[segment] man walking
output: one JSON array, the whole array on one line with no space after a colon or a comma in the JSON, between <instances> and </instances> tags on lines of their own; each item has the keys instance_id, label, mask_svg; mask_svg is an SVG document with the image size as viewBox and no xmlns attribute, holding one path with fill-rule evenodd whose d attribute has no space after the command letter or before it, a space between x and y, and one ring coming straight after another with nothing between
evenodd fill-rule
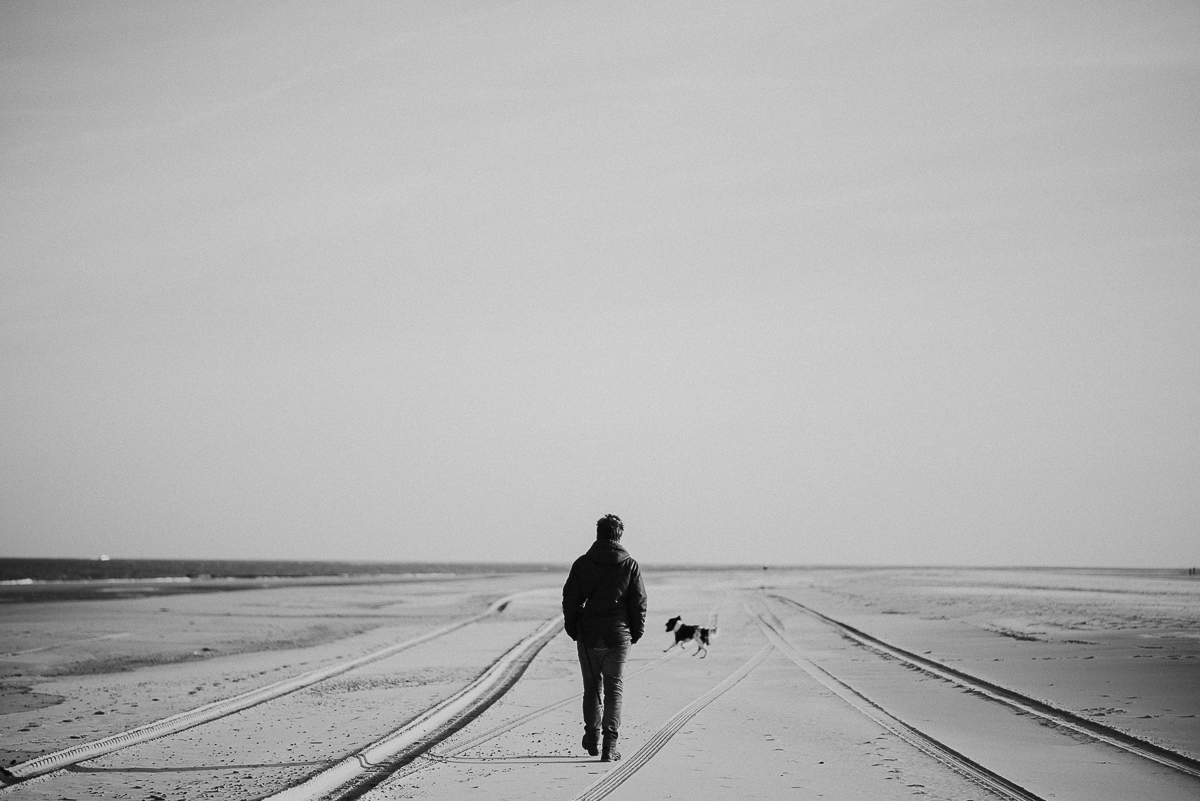
<instances>
[{"instance_id":1,"label":"man walking","mask_svg":"<svg viewBox=\"0 0 1200 801\"><path fill-rule=\"evenodd\" d=\"M597 755L599 734L603 734L601 762L618 761L621 755L616 748L620 723L624 665L631 645L638 642L644 632L647 606L645 587L637 563L622 546L623 523L616 515L606 515L597 522L597 538L587 553L575 560L563 589L563 609L566 633L576 642L583 680L584 749L592 756ZM601 716L601 687L603 691L603 712Z\"/></svg>"}]
</instances>

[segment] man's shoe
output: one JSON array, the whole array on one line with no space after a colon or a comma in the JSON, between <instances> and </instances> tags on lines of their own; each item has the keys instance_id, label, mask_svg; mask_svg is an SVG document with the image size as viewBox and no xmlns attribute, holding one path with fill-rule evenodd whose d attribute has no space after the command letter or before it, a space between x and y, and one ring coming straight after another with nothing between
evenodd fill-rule
<instances>
[{"instance_id":1,"label":"man's shoe","mask_svg":"<svg viewBox=\"0 0 1200 801\"><path fill-rule=\"evenodd\" d=\"M591 756L596 756L599 754L598 743L598 732L591 730L585 730L582 742L582 746L587 753Z\"/></svg>"},{"instance_id":2,"label":"man's shoe","mask_svg":"<svg viewBox=\"0 0 1200 801\"><path fill-rule=\"evenodd\" d=\"M602 762L614 762L621 760L621 755L616 746L616 739L605 737L603 743L603 748L600 760Z\"/></svg>"}]
</instances>

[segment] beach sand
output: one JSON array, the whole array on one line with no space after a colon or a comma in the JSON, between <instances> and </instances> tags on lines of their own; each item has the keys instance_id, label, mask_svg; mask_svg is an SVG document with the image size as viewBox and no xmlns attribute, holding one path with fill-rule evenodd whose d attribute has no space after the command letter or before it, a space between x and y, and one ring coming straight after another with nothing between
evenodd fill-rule
<instances>
[{"instance_id":1,"label":"beach sand","mask_svg":"<svg viewBox=\"0 0 1200 801\"><path fill-rule=\"evenodd\" d=\"M650 607L646 638L631 651L618 763L601 764L580 749L579 676L573 643L560 631L533 645L522 673L479 706L373 773L362 798L911 798L960 799L1005 797L896 732L913 730L1035 797L1061 799L1200 798L1200 778L1072 729L1069 721L1095 721L1187 763L1200 757L1200 579L1160 572L912 569L658 570L646 567ZM417 639L427 639L236 711L97 755L66 756L61 766L0 791L11 798L261 798L285 790L405 727L459 692L557 614L562 575L515 573L395 579L104 600L10 603L0 606L0 763L19 776L38 759L288 679L315 675ZM1066 723L1044 720L853 640L838 622L897 649L1062 711ZM665 620L674 615L719 629L704 660L670 645Z\"/></svg>"}]
</instances>

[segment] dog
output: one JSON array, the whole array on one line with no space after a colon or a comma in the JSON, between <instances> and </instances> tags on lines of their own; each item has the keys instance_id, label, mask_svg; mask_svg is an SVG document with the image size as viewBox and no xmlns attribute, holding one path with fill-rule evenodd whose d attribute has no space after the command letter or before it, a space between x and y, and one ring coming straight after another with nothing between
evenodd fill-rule
<instances>
[{"instance_id":1,"label":"dog","mask_svg":"<svg viewBox=\"0 0 1200 801\"><path fill-rule=\"evenodd\" d=\"M707 647L710 641L710 637L715 637L717 633L717 627L711 629L682 623L681 617L676 616L666 622L666 632L674 632L675 643L664 649L664 653L677 645L684 647L688 642L695 641L698 647L693 656L699 654L703 651L702 659L707 655Z\"/></svg>"}]
</instances>

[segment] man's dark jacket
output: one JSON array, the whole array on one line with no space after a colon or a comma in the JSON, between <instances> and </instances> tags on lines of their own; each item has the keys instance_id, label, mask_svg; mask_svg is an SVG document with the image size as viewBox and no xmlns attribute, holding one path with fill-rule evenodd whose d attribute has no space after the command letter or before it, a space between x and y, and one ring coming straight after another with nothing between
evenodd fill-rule
<instances>
[{"instance_id":1,"label":"man's dark jacket","mask_svg":"<svg viewBox=\"0 0 1200 801\"><path fill-rule=\"evenodd\" d=\"M627 631L632 642L637 642L644 633L647 605L645 588L638 564L617 541L597 539L587 553L577 559L573 564L563 590L563 609L566 631L573 641L582 637L583 644L591 646L616 646Z\"/></svg>"}]
</instances>

